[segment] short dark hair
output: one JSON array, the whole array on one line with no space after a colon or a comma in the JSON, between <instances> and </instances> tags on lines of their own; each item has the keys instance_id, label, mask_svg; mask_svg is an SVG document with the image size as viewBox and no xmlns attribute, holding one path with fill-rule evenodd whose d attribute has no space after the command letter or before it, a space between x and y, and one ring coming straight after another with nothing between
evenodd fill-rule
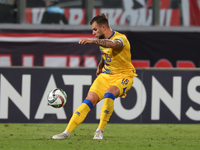
<instances>
[{"instance_id":1,"label":"short dark hair","mask_svg":"<svg viewBox=\"0 0 200 150\"><path fill-rule=\"evenodd\" d=\"M95 22L100 25L104 25L103 24L108 26L109 27L108 19L107 18L105 14L103 13L101 14L96 16L90 21L90 25L91 25Z\"/></svg>"}]
</instances>

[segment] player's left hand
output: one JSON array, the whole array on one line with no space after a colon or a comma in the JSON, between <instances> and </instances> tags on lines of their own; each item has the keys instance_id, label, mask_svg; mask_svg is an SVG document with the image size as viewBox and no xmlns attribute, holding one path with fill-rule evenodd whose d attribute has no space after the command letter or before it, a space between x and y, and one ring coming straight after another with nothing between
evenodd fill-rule
<instances>
[{"instance_id":1,"label":"player's left hand","mask_svg":"<svg viewBox=\"0 0 200 150\"><path fill-rule=\"evenodd\" d=\"M90 44L94 42L94 40L89 38L83 38L79 40L79 44L84 44L82 45L86 44Z\"/></svg>"},{"instance_id":2,"label":"player's left hand","mask_svg":"<svg viewBox=\"0 0 200 150\"><path fill-rule=\"evenodd\" d=\"M102 68L98 67L96 73L97 77L101 72L102 74Z\"/></svg>"}]
</instances>

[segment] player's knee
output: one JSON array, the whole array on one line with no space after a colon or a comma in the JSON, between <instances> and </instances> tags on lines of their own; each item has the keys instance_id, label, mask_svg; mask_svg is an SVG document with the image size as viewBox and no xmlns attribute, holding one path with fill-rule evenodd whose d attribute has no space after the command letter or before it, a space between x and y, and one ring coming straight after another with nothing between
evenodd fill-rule
<instances>
[{"instance_id":1,"label":"player's knee","mask_svg":"<svg viewBox=\"0 0 200 150\"><path fill-rule=\"evenodd\" d=\"M116 86L112 86L108 89L107 89L106 93L111 93L116 97L118 97L120 93L120 89Z\"/></svg>"},{"instance_id":2,"label":"player's knee","mask_svg":"<svg viewBox=\"0 0 200 150\"><path fill-rule=\"evenodd\" d=\"M109 99L115 100L115 98L114 94L113 94L109 92L108 92L104 94L104 99L107 98L111 98Z\"/></svg>"},{"instance_id":3,"label":"player's knee","mask_svg":"<svg viewBox=\"0 0 200 150\"><path fill-rule=\"evenodd\" d=\"M99 100L99 98L97 94L93 92L89 92L86 98L87 100L88 98L89 102L90 100L94 107L98 102Z\"/></svg>"}]
</instances>

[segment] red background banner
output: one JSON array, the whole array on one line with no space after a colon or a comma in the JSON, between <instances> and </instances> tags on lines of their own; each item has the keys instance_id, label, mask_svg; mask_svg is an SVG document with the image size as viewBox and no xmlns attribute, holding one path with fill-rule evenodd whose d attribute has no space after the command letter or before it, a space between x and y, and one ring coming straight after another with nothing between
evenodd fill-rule
<instances>
[{"instance_id":1,"label":"red background banner","mask_svg":"<svg viewBox=\"0 0 200 150\"><path fill-rule=\"evenodd\" d=\"M79 45L78 42L82 37L94 38L90 30L86 30L79 33L76 31L65 31L61 33L53 31L45 31L42 33L27 30L25 33L20 33L16 31L15 32L11 31L7 33L0 33L0 66L28 66L69 67L96 67L100 58L100 54L98 46L93 44L83 45ZM199 58L200 54L199 50L200 44L200 32L156 32L152 31L144 32L140 31L136 32L126 31L121 32L126 34L131 44L132 62L136 68L146 67L167 68L177 67L180 68L191 68L200 67L200 60Z\"/></svg>"}]
</instances>

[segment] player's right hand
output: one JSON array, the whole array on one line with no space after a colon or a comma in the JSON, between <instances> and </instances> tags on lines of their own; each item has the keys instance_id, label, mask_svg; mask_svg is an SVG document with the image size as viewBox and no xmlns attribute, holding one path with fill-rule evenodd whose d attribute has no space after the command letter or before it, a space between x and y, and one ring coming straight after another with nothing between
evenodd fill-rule
<instances>
[{"instance_id":1,"label":"player's right hand","mask_svg":"<svg viewBox=\"0 0 200 150\"><path fill-rule=\"evenodd\" d=\"M79 44L84 44L82 45L86 44L89 44L94 43L94 40L89 38L83 38L79 40Z\"/></svg>"}]
</instances>

